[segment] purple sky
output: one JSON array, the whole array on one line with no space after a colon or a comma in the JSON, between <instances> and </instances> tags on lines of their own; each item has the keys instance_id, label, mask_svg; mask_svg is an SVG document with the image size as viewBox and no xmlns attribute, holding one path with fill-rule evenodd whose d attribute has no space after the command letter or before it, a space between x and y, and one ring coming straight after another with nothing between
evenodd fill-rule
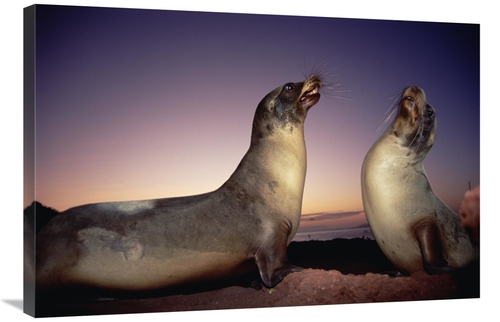
<instances>
[{"instance_id":1,"label":"purple sky","mask_svg":"<svg viewBox=\"0 0 500 322\"><path fill-rule=\"evenodd\" d=\"M46 6L40 6L37 13L36 122L36 200L59 210L86 203L189 195L211 191L219 187L234 170L249 147L252 117L258 103L271 89L290 81L302 81L309 72L328 70L333 89L324 92L319 103L310 110L305 127L308 168L302 213L361 211L360 169L365 154L381 133L376 131L394 95L409 84L424 88L430 103L437 109L438 131L436 142L424 164L433 189L452 209L457 210L470 180L472 187L479 183L479 26L474 24L433 23L260 15L224 14L169 11Z\"/></svg>"}]
</instances>

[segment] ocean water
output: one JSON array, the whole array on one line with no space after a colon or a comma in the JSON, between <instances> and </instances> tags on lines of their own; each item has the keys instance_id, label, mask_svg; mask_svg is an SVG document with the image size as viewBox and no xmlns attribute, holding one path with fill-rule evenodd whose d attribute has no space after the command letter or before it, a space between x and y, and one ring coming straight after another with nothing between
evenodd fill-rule
<instances>
[{"instance_id":1,"label":"ocean water","mask_svg":"<svg viewBox=\"0 0 500 322\"><path fill-rule=\"evenodd\" d=\"M344 229L339 229L319 231L311 231L297 232L293 240L294 241L322 240L330 240L338 238L352 239L353 238L362 238L374 240L374 236L369 226L364 226L362 227L356 227Z\"/></svg>"}]
</instances>

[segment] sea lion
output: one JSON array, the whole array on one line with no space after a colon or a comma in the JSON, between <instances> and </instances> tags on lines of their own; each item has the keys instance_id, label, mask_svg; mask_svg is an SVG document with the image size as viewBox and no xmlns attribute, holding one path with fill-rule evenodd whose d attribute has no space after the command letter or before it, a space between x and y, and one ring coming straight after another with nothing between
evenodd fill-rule
<instances>
[{"instance_id":1,"label":"sea lion","mask_svg":"<svg viewBox=\"0 0 500 322\"><path fill-rule=\"evenodd\" d=\"M288 83L273 90L262 99L255 112L249 149L230 178L216 191L194 196L137 201L97 203L75 207L61 213L45 226L37 236L36 276L37 290L93 289L113 292L117 294L164 289L194 283L228 279L258 268L262 283L267 287L273 287L289 273L302 270L288 262L286 250L297 230L300 220L306 169L306 152L304 136L304 122L309 109L320 100L319 89L322 83L318 76L313 75L299 83Z\"/></svg>"},{"instance_id":2,"label":"sea lion","mask_svg":"<svg viewBox=\"0 0 500 322\"><path fill-rule=\"evenodd\" d=\"M428 104L424 91L418 87L412 86L405 89L393 111L397 108L399 112L393 122L369 150L363 162L361 176L362 196L364 211L377 243L388 258L402 273L408 274L423 270L431 274L450 272L467 265L478 257L477 249L472 245L466 232L461 225L459 216L446 206L432 190L423 167L423 161L433 145L436 134L436 117L434 108Z\"/></svg>"}]
</instances>

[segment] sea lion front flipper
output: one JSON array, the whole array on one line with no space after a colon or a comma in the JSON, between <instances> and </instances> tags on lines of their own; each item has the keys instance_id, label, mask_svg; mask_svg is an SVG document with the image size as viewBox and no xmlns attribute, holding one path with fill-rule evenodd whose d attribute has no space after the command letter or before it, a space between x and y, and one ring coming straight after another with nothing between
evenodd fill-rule
<instances>
[{"instance_id":1,"label":"sea lion front flipper","mask_svg":"<svg viewBox=\"0 0 500 322\"><path fill-rule=\"evenodd\" d=\"M261 278L265 286L269 288L273 287L281 281L287 274L294 272L302 271L303 268L293 265L289 262L286 255L287 251L287 235L277 232L274 236L270 238L263 244L261 246L255 255L255 260L258 267Z\"/></svg>"},{"instance_id":2,"label":"sea lion front flipper","mask_svg":"<svg viewBox=\"0 0 500 322\"><path fill-rule=\"evenodd\" d=\"M446 273L450 273L454 270L446 264L448 263L443 256L442 248L439 229L434 221L425 219L421 221L414 226L414 232L416 239L419 243L424 267L424 269L429 275Z\"/></svg>"},{"instance_id":3,"label":"sea lion front flipper","mask_svg":"<svg viewBox=\"0 0 500 322\"><path fill-rule=\"evenodd\" d=\"M266 287L270 288L281 282L284 277L290 273L295 272L301 271L304 269L302 268L291 264L285 256L280 255L281 251L277 251L270 246L266 249L262 249L256 254L255 258L260 274L263 283ZM284 252L286 255L286 247Z\"/></svg>"}]
</instances>

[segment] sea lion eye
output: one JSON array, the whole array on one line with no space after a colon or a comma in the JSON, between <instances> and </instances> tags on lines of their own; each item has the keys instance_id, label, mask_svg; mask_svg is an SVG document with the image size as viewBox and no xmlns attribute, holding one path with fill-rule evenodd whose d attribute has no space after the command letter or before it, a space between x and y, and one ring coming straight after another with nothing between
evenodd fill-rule
<instances>
[{"instance_id":1,"label":"sea lion eye","mask_svg":"<svg viewBox=\"0 0 500 322\"><path fill-rule=\"evenodd\" d=\"M431 119L434 117L434 113L435 114L433 109L432 108L428 108L427 113L428 118L432 118Z\"/></svg>"},{"instance_id":2,"label":"sea lion eye","mask_svg":"<svg viewBox=\"0 0 500 322\"><path fill-rule=\"evenodd\" d=\"M287 83L287 85L286 83L284 87L285 89L285 90L289 91L294 89L295 87L296 86L292 83Z\"/></svg>"}]
</instances>

